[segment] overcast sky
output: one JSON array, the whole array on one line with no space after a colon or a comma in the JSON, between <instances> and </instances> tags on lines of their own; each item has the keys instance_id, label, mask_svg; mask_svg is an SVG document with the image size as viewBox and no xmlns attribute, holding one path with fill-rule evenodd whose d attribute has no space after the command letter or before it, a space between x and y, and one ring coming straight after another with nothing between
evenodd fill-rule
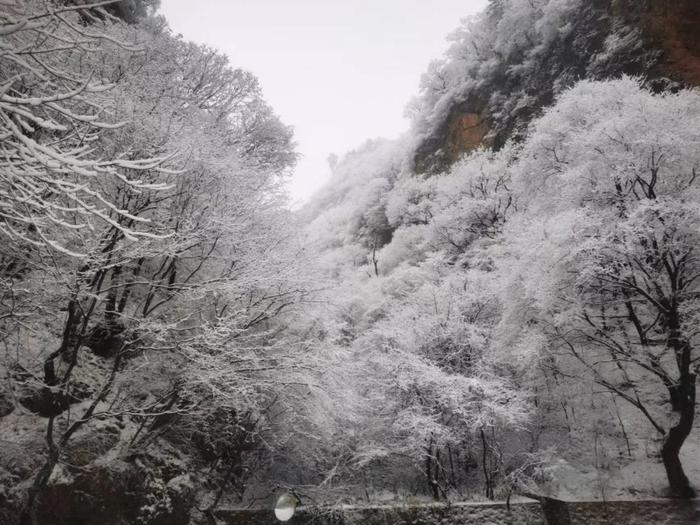
<instances>
[{"instance_id":1,"label":"overcast sky","mask_svg":"<svg viewBox=\"0 0 700 525\"><path fill-rule=\"evenodd\" d=\"M460 19L484 8L488 0L161 0L161 13L165 15L174 31L195 42L208 44L226 53L234 66L250 70L260 79L265 97L285 123L293 125L301 158L290 186L291 195L296 202L305 201L326 180L329 170L326 160L331 153L341 155L368 139L380 136L394 138L409 127L403 116L404 107L417 90L420 77L430 60L439 57L447 47L446 36L459 25Z\"/></svg>"}]
</instances>

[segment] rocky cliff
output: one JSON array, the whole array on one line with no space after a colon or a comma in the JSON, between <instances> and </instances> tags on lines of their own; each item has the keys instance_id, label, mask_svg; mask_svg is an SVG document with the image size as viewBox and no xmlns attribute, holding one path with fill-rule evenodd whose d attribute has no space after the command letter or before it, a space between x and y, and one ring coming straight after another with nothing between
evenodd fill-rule
<instances>
[{"instance_id":1,"label":"rocky cliff","mask_svg":"<svg viewBox=\"0 0 700 525\"><path fill-rule=\"evenodd\" d=\"M431 79L424 79L422 99L424 113L440 106L445 108L438 119L426 125L424 114L419 114L414 124L423 135L415 151L415 171L419 173L435 173L443 170L469 151L480 146L499 148L509 139L520 137L530 121L560 92L582 78L602 79L615 78L625 74L643 77L657 90L700 85L700 5L696 0L605 0L558 2L530 2L530 13L524 11L521 23L506 20L503 14L512 10L517 1L494 0L479 25L489 27L493 35L508 33L507 22L514 23L513 40L504 44L497 36L467 35L453 45L439 74L446 77L450 89L438 97L425 86ZM558 20L552 13L556 3L561 4Z\"/></svg>"}]
</instances>

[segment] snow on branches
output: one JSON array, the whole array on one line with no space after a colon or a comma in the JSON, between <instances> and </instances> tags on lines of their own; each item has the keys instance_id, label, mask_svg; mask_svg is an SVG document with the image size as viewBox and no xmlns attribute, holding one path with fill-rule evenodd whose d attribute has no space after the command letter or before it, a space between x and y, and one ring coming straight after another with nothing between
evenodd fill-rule
<instances>
[{"instance_id":1,"label":"snow on branches","mask_svg":"<svg viewBox=\"0 0 700 525\"><path fill-rule=\"evenodd\" d=\"M148 219L132 215L104 194L103 187L108 182L122 183L137 191L166 189L166 184L150 181L141 174L162 171L169 157L165 154L149 158L140 158L127 151L105 155L101 139L103 133L125 124L114 119L114 112L105 93L114 86L97 77L89 64L97 52L106 46L117 47L134 52L138 49L121 43L104 33L96 32L81 25L77 8L45 9L37 8L29 3L24 14L0 15L0 175L0 235L38 246L50 247L66 254L79 256L64 233L94 227L96 222L106 223L118 229L129 239L154 235L137 227ZM81 7L100 7L101 3Z\"/></svg>"}]
</instances>

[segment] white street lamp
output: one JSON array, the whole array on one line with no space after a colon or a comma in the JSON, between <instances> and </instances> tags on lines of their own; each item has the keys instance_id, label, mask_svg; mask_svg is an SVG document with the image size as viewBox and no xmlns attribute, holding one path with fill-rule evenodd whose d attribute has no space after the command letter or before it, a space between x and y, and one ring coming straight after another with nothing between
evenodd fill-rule
<instances>
[{"instance_id":1,"label":"white street lamp","mask_svg":"<svg viewBox=\"0 0 700 525\"><path fill-rule=\"evenodd\" d=\"M284 522L289 521L293 517L299 501L297 497L291 494L282 494L277 500L274 510L275 516L279 521Z\"/></svg>"}]
</instances>

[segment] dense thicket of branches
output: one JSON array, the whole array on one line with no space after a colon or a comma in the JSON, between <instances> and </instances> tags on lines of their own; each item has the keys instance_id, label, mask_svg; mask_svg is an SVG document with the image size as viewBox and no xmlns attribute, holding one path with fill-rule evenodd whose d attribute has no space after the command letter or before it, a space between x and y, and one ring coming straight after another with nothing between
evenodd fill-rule
<instances>
[{"instance_id":1,"label":"dense thicket of branches","mask_svg":"<svg viewBox=\"0 0 700 525\"><path fill-rule=\"evenodd\" d=\"M378 407L363 414L357 435L344 445L358 454L360 465L402 465L408 455L423 490L437 499L479 482L487 496L538 481L541 489L561 493L572 471L597 467L597 496L605 496L613 466L622 478L613 491L632 484L657 494L664 483L654 474L645 475L645 484L628 478L646 455L663 464L671 494L687 496L694 493L683 467L683 448L694 450L695 384L698 366L693 325L697 303L695 254L697 146L698 93L667 82L648 86L619 72L647 70L659 56L638 31L607 14L596 17L600 6L574 0L509 0L493 3L485 13L462 24L444 58L431 65L424 76L420 95L410 106L414 127L400 140L369 142L334 165L334 180L308 206L309 236L329 277L342 291L332 293L335 345L362 362L358 405ZM447 138L438 136L455 109L490 114L488 143L499 151L475 151L451 167L436 157L430 176L415 176L420 150L437 137L440 156L448 149ZM383 404L376 403L376 385L384 385ZM484 406L460 395L476 391ZM597 83L580 79L614 77L618 80ZM545 489L547 476L558 488ZM685 463L697 477L695 461Z\"/></svg>"},{"instance_id":2,"label":"dense thicket of branches","mask_svg":"<svg viewBox=\"0 0 700 525\"><path fill-rule=\"evenodd\" d=\"M335 319L324 335L359 368L354 383L361 415L356 432L343 445L355 455L344 463L351 475L358 465L402 465L408 456L426 492L439 499L481 482L487 496L494 497L494 488L528 490L534 480L543 483L556 455L582 467L602 461L622 467L648 454L663 463L672 495L689 496L694 492L682 465L681 449L692 434L696 406L695 384L700 358L696 353L698 293L697 234L700 197L697 193L700 93L693 91L654 95L633 78L614 81L578 83L532 124L523 143L506 145L497 153L477 150L447 172L419 179L407 169L411 142L369 143L336 165L335 181L311 204L308 232L331 282L336 286L329 299L334 307L320 317ZM660 480L646 490L661 490ZM685 463L696 473L695 461Z\"/></svg>"},{"instance_id":3,"label":"dense thicket of branches","mask_svg":"<svg viewBox=\"0 0 700 525\"><path fill-rule=\"evenodd\" d=\"M151 485L158 480L150 450L160 453L169 442L187 456L194 445L222 477L210 477L211 489L240 484L253 470L244 468L245 458L258 458L266 446L259 436L268 426L266 416L289 383L299 383L295 375L305 356L280 334L274 320L298 303L307 292L291 217L280 189L296 158L291 129L281 123L263 99L255 76L230 66L222 54L172 35L162 19L146 16L146 4L131 7L130 27L120 22L124 5L28 3L0 16L0 149L0 303L2 355L3 436L18 424L32 429L27 468L10 468L16 458L6 457L2 471L2 504L13 508L2 520L19 515L22 522L34 522L52 511L49 481L63 475L74 476L87 440L112 438L113 459L148 472L130 519L168 519L173 500L183 496ZM178 473L186 476L195 472L181 464ZM135 464L134 454L147 456Z\"/></svg>"}]
</instances>

